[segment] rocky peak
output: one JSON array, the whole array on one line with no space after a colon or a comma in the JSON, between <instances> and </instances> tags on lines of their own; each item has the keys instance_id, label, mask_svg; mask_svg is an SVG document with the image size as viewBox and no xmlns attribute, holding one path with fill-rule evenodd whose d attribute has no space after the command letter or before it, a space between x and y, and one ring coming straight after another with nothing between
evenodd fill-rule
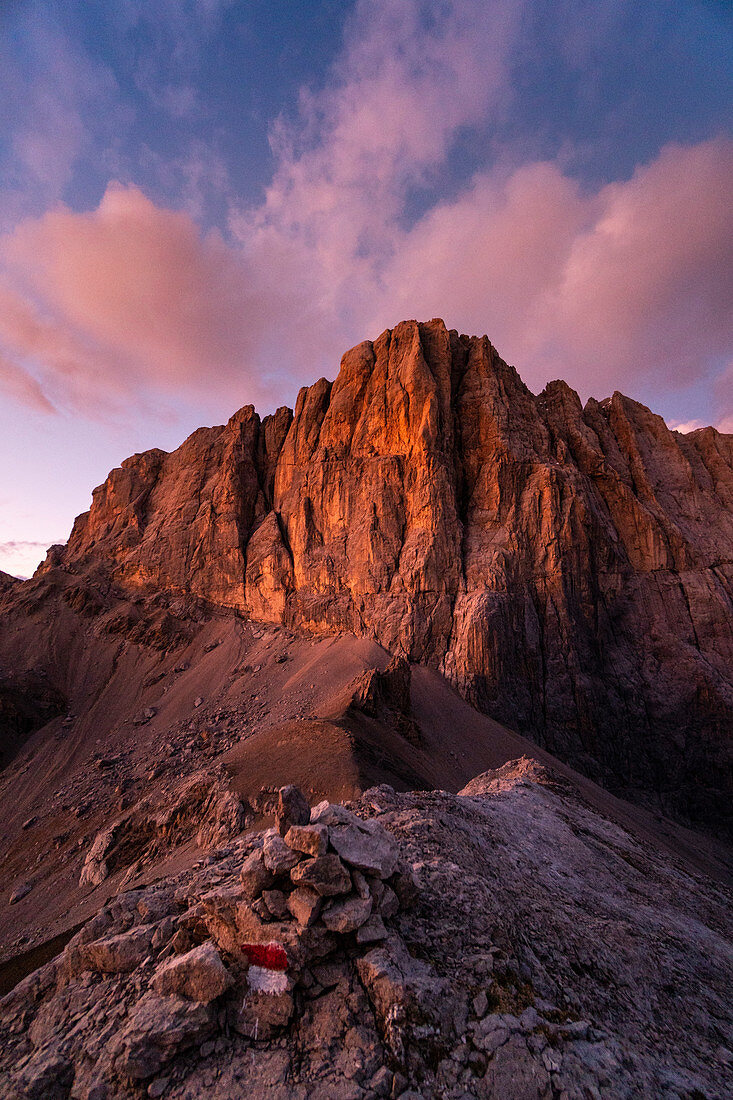
<instances>
[{"instance_id":1,"label":"rocky peak","mask_svg":"<svg viewBox=\"0 0 733 1100\"><path fill-rule=\"evenodd\" d=\"M77 521L64 557L66 564L94 558L106 562L122 584L185 593L298 629L353 632L376 639L390 651L441 669L469 700L615 788L663 798L668 809L717 822L727 811L725 734L733 712L733 438L708 429L682 437L644 406L620 394L584 405L565 382L553 382L535 397L485 338L462 336L439 321L406 321L345 353L334 383L323 379L300 391L294 413L284 408L261 421L250 405L221 427L201 429L172 454L154 451L128 459L94 495L91 511ZM694 792L706 787L706 811Z\"/></svg>"}]
</instances>

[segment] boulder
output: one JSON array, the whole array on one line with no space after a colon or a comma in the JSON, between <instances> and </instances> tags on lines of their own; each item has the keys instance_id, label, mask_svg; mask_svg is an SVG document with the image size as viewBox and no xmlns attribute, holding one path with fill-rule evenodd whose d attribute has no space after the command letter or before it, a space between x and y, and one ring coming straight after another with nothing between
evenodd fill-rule
<instances>
[{"instance_id":1,"label":"boulder","mask_svg":"<svg viewBox=\"0 0 733 1100\"><path fill-rule=\"evenodd\" d=\"M263 849L263 856L265 867L276 876L286 874L292 870L302 858L301 853L295 851L286 844L281 835L271 830L264 834Z\"/></svg>"},{"instance_id":2,"label":"boulder","mask_svg":"<svg viewBox=\"0 0 733 1100\"><path fill-rule=\"evenodd\" d=\"M326 853L328 846L328 829L325 825L313 824L291 826L284 838L285 842L291 849L310 856L315 857Z\"/></svg>"},{"instance_id":3,"label":"boulder","mask_svg":"<svg viewBox=\"0 0 733 1100\"><path fill-rule=\"evenodd\" d=\"M214 1029L214 1016L211 1006L176 996L162 996L150 990L138 1002L116 1042L116 1065L120 1073L134 1080L144 1080L154 1076L181 1050L199 1043L208 1037Z\"/></svg>"},{"instance_id":4,"label":"boulder","mask_svg":"<svg viewBox=\"0 0 733 1100\"><path fill-rule=\"evenodd\" d=\"M265 866L263 849L256 849L249 854L245 860L240 873L240 880L245 898L251 901L259 897L264 889L270 888L274 883L274 874Z\"/></svg>"},{"instance_id":5,"label":"boulder","mask_svg":"<svg viewBox=\"0 0 733 1100\"><path fill-rule=\"evenodd\" d=\"M349 824L330 826L329 835L331 845L343 860L363 872L385 879L394 873L399 861L399 849L394 839L380 826L373 822L365 822L360 824L372 826L368 832L362 828Z\"/></svg>"},{"instance_id":6,"label":"boulder","mask_svg":"<svg viewBox=\"0 0 733 1100\"><path fill-rule=\"evenodd\" d=\"M297 886L310 886L319 894L323 896L333 896L350 892L351 886L351 879L349 873L337 855L329 853L325 855L302 861L291 870L290 876L293 883Z\"/></svg>"},{"instance_id":7,"label":"boulder","mask_svg":"<svg viewBox=\"0 0 733 1100\"><path fill-rule=\"evenodd\" d=\"M354 932L366 922L372 911L372 900L355 896L330 902L323 911L322 916L323 923L329 930L342 934Z\"/></svg>"},{"instance_id":8,"label":"boulder","mask_svg":"<svg viewBox=\"0 0 733 1100\"><path fill-rule=\"evenodd\" d=\"M306 798L297 786L289 785L280 789L278 793L278 801L275 813L277 828L280 835L284 837L292 825L306 825L310 819L310 808Z\"/></svg>"},{"instance_id":9,"label":"boulder","mask_svg":"<svg viewBox=\"0 0 733 1100\"><path fill-rule=\"evenodd\" d=\"M313 888L302 886L293 890L287 898L287 905L290 912L300 925L309 926L313 924L319 915L323 904L322 897Z\"/></svg>"},{"instance_id":10,"label":"boulder","mask_svg":"<svg viewBox=\"0 0 733 1100\"><path fill-rule=\"evenodd\" d=\"M372 913L368 920L357 929L356 939L358 944L370 944L380 942L387 938L387 930L381 917L379 914Z\"/></svg>"},{"instance_id":11,"label":"boulder","mask_svg":"<svg viewBox=\"0 0 733 1100\"><path fill-rule=\"evenodd\" d=\"M287 898L284 891L277 889L263 891L261 899L270 915L279 920L286 918L288 914Z\"/></svg>"},{"instance_id":12,"label":"boulder","mask_svg":"<svg viewBox=\"0 0 733 1100\"><path fill-rule=\"evenodd\" d=\"M15 1096L24 1100L66 1100L74 1075L74 1069L69 1059L54 1042L35 1052L23 1068L19 1080L20 1092L12 1094L13 1100Z\"/></svg>"},{"instance_id":13,"label":"boulder","mask_svg":"<svg viewBox=\"0 0 733 1100\"><path fill-rule=\"evenodd\" d=\"M108 877L110 873L108 857L118 838L123 827L121 823L116 823L100 831L95 838L86 856L81 872L79 882L80 886L90 885L94 886L98 885Z\"/></svg>"},{"instance_id":14,"label":"boulder","mask_svg":"<svg viewBox=\"0 0 733 1100\"><path fill-rule=\"evenodd\" d=\"M323 800L311 809L310 824L322 824L327 826L338 825L351 825L356 828L361 828L366 824L363 820L340 804L330 802Z\"/></svg>"},{"instance_id":15,"label":"boulder","mask_svg":"<svg viewBox=\"0 0 733 1100\"><path fill-rule=\"evenodd\" d=\"M377 1016L386 1025L399 1018L409 1017L414 1020L429 1020L448 1036L452 1026L445 1013L448 985L425 962L410 955L403 940L391 934L382 946L376 947L357 960L358 973ZM400 1037L386 1026L388 1042L401 1042Z\"/></svg>"},{"instance_id":16,"label":"boulder","mask_svg":"<svg viewBox=\"0 0 733 1100\"><path fill-rule=\"evenodd\" d=\"M294 1006L293 996L289 990L280 993L260 992L250 989L245 998L237 1000L229 1006L228 1019L229 1025L240 1034L252 1039L264 1041L272 1038L286 1026L292 1017Z\"/></svg>"},{"instance_id":17,"label":"boulder","mask_svg":"<svg viewBox=\"0 0 733 1100\"><path fill-rule=\"evenodd\" d=\"M81 951L81 959L83 967L88 970L104 973L124 973L135 970L150 953L153 930L150 926L143 926L124 933L101 938L84 945Z\"/></svg>"},{"instance_id":18,"label":"boulder","mask_svg":"<svg viewBox=\"0 0 733 1100\"><path fill-rule=\"evenodd\" d=\"M177 911L177 904L176 904L173 890L152 888L143 892L135 907L145 923L151 923L159 921Z\"/></svg>"},{"instance_id":19,"label":"boulder","mask_svg":"<svg viewBox=\"0 0 733 1100\"><path fill-rule=\"evenodd\" d=\"M233 983L233 978L223 963L218 951L211 942L207 942L186 953L170 959L159 967L151 983L154 990L163 995L175 994L191 1000L207 1004L214 1000L227 990Z\"/></svg>"},{"instance_id":20,"label":"boulder","mask_svg":"<svg viewBox=\"0 0 733 1100\"><path fill-rule=\"evenodd\" d=\"M400 908L400 902L395 892L386 883L381 893L381 897L379 903L379 912L382 917L386 919L390 919L397 915Z\"/></svg>"},{"instance_id":21,"label":"boulder","mask_svg":"<svg viewBox=\"0 0 733 1100\"><path fill-rule=\"evenodd\" d=\"M523 1039L518 1035L512 1035L498 1048L489 1062L486 1074L486 1080L489 1095L510 1096L515 1100L535 1100L537 1096L549 1095L551 1090L551 1077L541 1060L534 1058L530 1053Z\"/></svg>"}]
</instances>

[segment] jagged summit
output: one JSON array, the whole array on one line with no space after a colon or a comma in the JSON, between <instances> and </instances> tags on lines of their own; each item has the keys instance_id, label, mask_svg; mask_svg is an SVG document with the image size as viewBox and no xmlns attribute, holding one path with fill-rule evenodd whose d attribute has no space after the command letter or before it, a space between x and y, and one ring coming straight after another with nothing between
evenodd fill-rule
<instances>
[{"instance_id":1,"label":"jagged summit","mask_svg":"<svg viewBox=\"0 0 733 1100\"><path fill-rule=\"evenodd\" d=\"M435 320L423 324L408 320L345 353L335 382L322 379L299 393L294 412L284 408L262 419L247 405L224 426L200 429L170 455L156 449L126 460L94 494L91 511L79 517L60 560L66 567L93 559L103 562L123 585L188 594L269 621L320 632L352 631L443 671L468 699L618 790L643 798L655 791L667 807L717 827L728 811L729 737L733 707L733 438L710 430L683 436L668 429L661 417L621 394L584 404L565 382L554 381L535 397L485 338L462 336Z\"/></svg>"}]
</instances>

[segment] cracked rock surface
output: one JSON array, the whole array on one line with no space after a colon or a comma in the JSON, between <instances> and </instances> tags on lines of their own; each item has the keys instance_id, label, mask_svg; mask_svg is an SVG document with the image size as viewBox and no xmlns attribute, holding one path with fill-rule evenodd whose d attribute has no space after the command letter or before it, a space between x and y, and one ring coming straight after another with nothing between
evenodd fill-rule
<instances>
[{"instance_id":1,"label":"cracked rock surface","mask_svg":"<svg viewBox=\"0 0 733 1100\"><path fill-rule=\"evenodd\" d=\"M322 804L311 811L312 827L301 821L284 832L242 834L203 860L198 867L144 889L121 893L85 924L57 958L32 974L0 1002L0 1093L10 1098L97 1100L146 1096L326 1100L510 1098L514 1100L658 1097L668 1100L723 1100L733 1090L730 895L726 888L690 874L590 808L559 778L525 757L475 779L457 796L442 792L397 793L388 786L375 787L347 806ZM301 883L298 867L330 856L331 890L322 894ZM259 879L252 871L274 836L296 855ZM333 851L342 830L353 830L361 840Z\"/></svg>"}]
</instances>

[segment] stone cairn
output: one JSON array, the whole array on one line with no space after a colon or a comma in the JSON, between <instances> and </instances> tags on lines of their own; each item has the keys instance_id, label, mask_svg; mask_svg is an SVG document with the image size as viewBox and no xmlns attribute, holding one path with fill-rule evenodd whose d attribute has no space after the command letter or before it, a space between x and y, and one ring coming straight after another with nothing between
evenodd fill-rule
<instances>
[{"instance_id":1,"label":"stone cairn","mask_svg":"<svg viewBox=\"0 0 733 1100\"><path fill-rule=\"evenodd\" d=\"M401 860L397 841L377 822L361 819L342 806L323 801L311 810L301 791L291 786L279 790L275 827L262 833L242 866L239 889L215 892L201 900L201 917L214 944L246 970L246 995L230 1006L230 1022L240 1033L264 1039L288 1022L294 1010L293 992L298 982L307 987L313 980L310 966L323 962L341 947L375 946L387 937L385 922L416 901L417 889L411 868ZM178 959L166 965L181 966Z\"/></svg>"},{"instance_id":2,"label":"stone cairn","mask_svg":"<svg viewBox=\"0 0 733 1100\"><path fill-rule=\"evenodd\" d=\"M241 837L222 855L204 858L200 870L182 874L177 885L164 883L118 894L70 940L62 954L21 982L2 1002L5 1035L18 1044L18 1056L9 1076L0 1074L0 1094L47 1099L59 1083L74 1081L75 1094L87 1100L108 1100L119 1088L149 1081L188 1048L215 1049L232 1030L253 1041L271 1039L290 1023L299 1001L333 985L329 977L353 958L358 970L385 940L384 950L397 941L384 924L418 899L412 867L402 860L396 840L377 821L361 819L343 806L322 802L311 810L301 791L291 786L278 791L275 828ZM84 1005L84 1019L121 1019L120 1024L84 1030L74 1026L76 998ZM151 1085L147 1095L159 1095L165 1078Z\"/></svg>"}]
</instances>

